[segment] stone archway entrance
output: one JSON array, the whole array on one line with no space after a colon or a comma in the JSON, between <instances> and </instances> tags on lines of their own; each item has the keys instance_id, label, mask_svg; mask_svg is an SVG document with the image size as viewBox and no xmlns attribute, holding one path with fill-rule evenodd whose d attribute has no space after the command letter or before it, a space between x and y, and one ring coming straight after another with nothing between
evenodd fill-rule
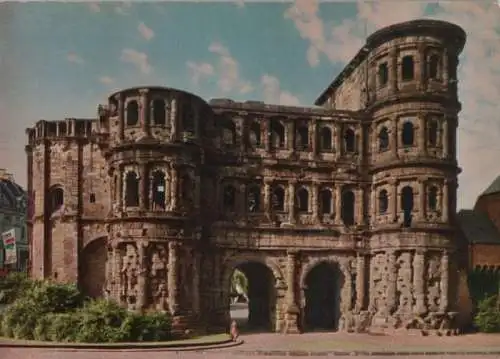
<instances>
[{"instance_id":1,"label":"stone archway entrance","mask_svg":"<svg viewBox=\"0 0 500 359\"><path fill-rule=\"evenodd\" d=\"M79 281L84 294L94 298L102 297L104 294L104 288L106 277L106 266L107 254L106 239L104 236L103 238L99 238L89 243L83 250L81 254L81 269L79 275Z\"/></svg>"},{"instance_id":2,"label":"stone archway entrance","mask_svg":"<svg viewBox=\"0 0 500 359\"><path fill-rule=\"evenodd\" d=\"M241 330L258 331L274 331L274 327L276 316L276 280L270 268L263 264L258 262L247 262L237 266L234 270L238 270L246 277L247 287L247 292L243 299L236 302L231 302L230 309L232 319L237 321ZM232 293L234 296L238 293Z\"/></svg>"},{"instance_id":3,"label":"stone archway entrance","mask_svg":"<svg viewBox=\"0 0 500 359\"><path fill-rule=\"evenodd\" d=\"M310 270L305 279L305 283L304 294L305 298L304 319L304 330L309 331L316 331L320 330L329 331L334 331L338 330L339 319L341 315L340 310L340 303L342 280L342 274L337 264L325 262L321 262Z\"/></svg>"}]
</instances>

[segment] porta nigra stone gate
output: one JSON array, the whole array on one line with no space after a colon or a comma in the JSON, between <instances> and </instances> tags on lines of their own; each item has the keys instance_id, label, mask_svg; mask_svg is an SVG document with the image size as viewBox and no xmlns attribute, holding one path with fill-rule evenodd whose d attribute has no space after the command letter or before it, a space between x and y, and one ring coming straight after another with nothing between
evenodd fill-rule
<instances>
[{"instance_id":1,"label":"porta nigra stone gate","mask_svg":"<svg viewBox=\"0 0 500 359\"><path fill-rule=\"evenodd\" d=\"M27 132L28 188L32 203L30 223L31 272L34 277L78 283L88 295L112 298L131 310L166 310L173 315L176 328L215 328L229 325L230 278L236 267L248 275L250 323L273 331L291 333L320 329L349 331L407 329L425 330L430 333L455 332L459 313L460 253L455 222L457 186L456 132L461 105L457 97L457 64L467 36L459 26L440 21L418 20L389 26L373 34L339 76L317 99L315 107L296 107L217 99L207 102L193 94L171 88L147 87L126 89L110 95L107 104L98 106L98 118L39 122Z\"/></svg>"}]
</instances>

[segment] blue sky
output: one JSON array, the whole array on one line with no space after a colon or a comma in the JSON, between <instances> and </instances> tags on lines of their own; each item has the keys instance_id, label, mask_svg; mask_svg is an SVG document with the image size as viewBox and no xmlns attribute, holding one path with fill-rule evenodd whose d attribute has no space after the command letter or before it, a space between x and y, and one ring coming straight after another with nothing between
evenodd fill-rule
<instances>
[{"instance_id":1,"label":"blue sky","mask_svg":"<svg viewBox=\"0 0 500 359\"><path fill-rule=\"evenodd\" d=\"M25 137L24 130L39 119L58 120L68 117L94 117L98 103L105 103L107 94L121 88L140 85L160 85L185 89L206 98L227 97L237 100L260 100L272 103L310 105L362 45L366 34L393 23L424 17L444 19L461 25L469 35L460 66L460 94L463 105L459 135L459 161L465 172L460 176L460 207L472 207L476 197L500 172L497 156L500 150L497 139L500 134L498 100L500 96L500 33L500 7L493 1L474 2L457 0L438 3L419 1L338 2L320 3L315 0L300 0L294 2L258 3L247 1L208 3L181 2L143 3L134 2L116 3L0 3L0 111L1 115L0 146L0 166L12 170L21 186L26 184Z\"/></svg>"}]
</instances>

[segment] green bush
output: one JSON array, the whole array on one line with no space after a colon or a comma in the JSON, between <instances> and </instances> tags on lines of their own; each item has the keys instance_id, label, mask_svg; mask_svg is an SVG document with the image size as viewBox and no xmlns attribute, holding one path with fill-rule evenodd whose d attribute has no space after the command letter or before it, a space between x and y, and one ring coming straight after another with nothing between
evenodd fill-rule
<instances>
[{"instance_id":1,"label":"green bush","mask_svg":"<svg viewBox=\"0 0 500 359\"><path fill-rule=\"evenodd\" d=\"M9 285L13 292L23 294L15 294L16 299L0 314L0 334L18 339L33 339L45 341L74 342L86 342L90 343L103 342L148 341L162 341L171 339L171 320L169 315L164 313L137 314L129 312L114 302L103 300L86 300L74 285L37 281L25 281L11 281L24 284Z\"/></svg>"},{"instance_id":2,"label":"green bush","mask_svg":"<svg viewBox=\"0 0 500 359\"><path fill-rule=\"evenodd\" d=\"M3 335L16 338L17 339L33 339L33 332L38 320L41 316L39 309L32 301L23 299L18 299L6 309L3 315L1 326Z\"/></svg>"},{"instance_id":3,"label":"green bush","mask_svg":"<svg viewBox=\"0 0 500 359\"><path fill-rule=\"evenodd\" d=\"M130 313L123 324L122 331L128 334L128 341L166 341L172 339L171 328L171 318L168 314L159 312L153 312L155 313L141 314Z\"/></svg>"},{"instance_id":4,"label":"green bush","mask_svg":"<svg viewBox=\"0 0 500 359\"><path fill-rule=\"evenodd\" d=\"M496 332L500 332L500 312L499 297L496 295L492 295L485 298L478 303L477 313L474 319L474 323L481 332L492 333Z\"/></svg>"},{"instance_id":5,"label":"green bush","mask_svg":"<svg viewBox=\"0 0 500 359\"><path fill-rule=\"evenodd\" d=\"M0 304L4 305L13 303L16 299L22 297L25 293L25 292L31 288L39 282L31 280L28 276L24 273L13 272L4 277L0 278Z\"/></svg>"},{"instance_id":6,"label":"green bush","mask_svg":"<svg viewBox=\"0 0 500 359\"><path fill-rule=\"evenodd\" d=\"M116 342L127 341L130 334L123 330L123 325L128 315L127 311L111 301L101 300L95 300L88 303L78 312L79 316L79 329L75 338L77 342L87 342L91 343L102 342Z\"/></svg>"}]
</instances>

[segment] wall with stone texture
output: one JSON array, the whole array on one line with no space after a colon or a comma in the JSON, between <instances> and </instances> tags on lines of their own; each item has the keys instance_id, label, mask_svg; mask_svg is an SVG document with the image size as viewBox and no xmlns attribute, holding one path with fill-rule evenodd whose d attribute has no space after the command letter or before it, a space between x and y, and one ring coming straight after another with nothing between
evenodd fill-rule
<instances>
[{"instance_id":1,"label":"wall with stone texture","mask_svg":"<svg viewBox=\"0 0 500 359\"><path fill-rule=\"evenodd\" d=\"M366 87L367 73L366 65L367 61L363 61L351 74L350 76L345 79L343 83L339 86L331 97L331 108L335 109L356 111L364 109L366 104L366 97L363 91Z\"/></svg>"}]
</instances>

